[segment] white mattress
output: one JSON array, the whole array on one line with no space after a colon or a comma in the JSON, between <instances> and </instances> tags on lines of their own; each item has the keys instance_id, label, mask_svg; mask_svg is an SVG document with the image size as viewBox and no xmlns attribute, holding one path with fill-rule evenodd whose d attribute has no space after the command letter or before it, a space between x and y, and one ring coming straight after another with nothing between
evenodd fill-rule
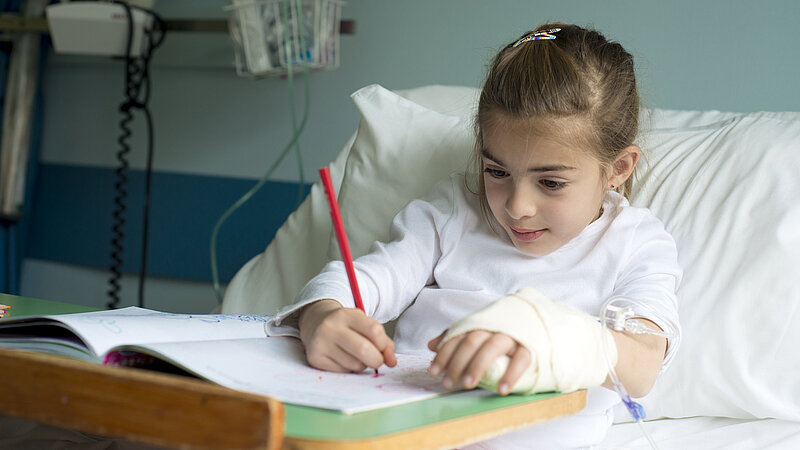
<instances>
[{"instance_id":1,"label":"white mattress","mask_svg":"<svg viewBox=\"0 0 800 450\"><path fill-rule=\"evenodd\" d=\"M683 450L711 450L716 449L735 450L756 449L777 450L800 449L800 423L775 419L747 420L711 417L696 417L680 419L664 419L645 422L644 426L654 439L660 450L678 449ZM605 440L599 448L604 450L619 449L640 449L645 450L651 448L636 423L624 423L612 426Z\"/></svg>"}]
</instances>

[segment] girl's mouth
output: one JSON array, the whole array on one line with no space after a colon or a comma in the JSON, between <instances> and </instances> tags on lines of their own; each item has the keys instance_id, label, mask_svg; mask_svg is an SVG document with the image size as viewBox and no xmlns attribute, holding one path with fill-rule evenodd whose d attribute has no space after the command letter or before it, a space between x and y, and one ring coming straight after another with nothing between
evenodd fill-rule
<instances>
[{"instance_id":1,"label":"girl's mouth","mask_svg":"<svg viewBox=\"0 0 800 450\"><path fill-rule=\"evenodd\" d=\"M531 242L536 240L543 235L543 233L548 229L530 230L524 229L520 229L513 227L509 227L515 239L522 242Z\"/></svg>"}]
</instances>

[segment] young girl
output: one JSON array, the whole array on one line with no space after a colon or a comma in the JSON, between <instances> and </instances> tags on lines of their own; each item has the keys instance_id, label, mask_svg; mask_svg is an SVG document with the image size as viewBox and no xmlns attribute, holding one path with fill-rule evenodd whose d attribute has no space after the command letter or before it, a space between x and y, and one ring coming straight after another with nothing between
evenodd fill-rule
<instances>
[{"instance_id":1,"label":"young girl","mask_svg":"<svg viewBox=\"0 0 800 450\"><path fill-rule=\"evenodd\" d=\"M616 43L607 41L599 32L563 24L545 24L503 48L493 60L478 103L474 175L455 174L436 185L426 198L412 201L393 219L390 243L375 243L370 253L354 261L367 315L355 308L343 264L334 260L300 292L298 302L275 316L269 327L270 333L300 336L310 365L320 369L345 372L396 365L395 349L399 352L436 352L429 370L448 387L486 387L502 394L588 388L587 407L579 414L530 427L478 444L482 448L564 448L590 446L602 440L612 419L611 408L620 400L607 379L611 363L623 385L636 398L647 393L678 343L676 291L681 275L674 241L648 209L630 207L626 199L641 151L634 143L638 128L639 104L632 56ZM638 320L655 330L665 330L672 338L612 331L596 320L608 300L633 309ZM393 340L387 336L381 323L400 317Z\"/></svg>"}]
</instances>

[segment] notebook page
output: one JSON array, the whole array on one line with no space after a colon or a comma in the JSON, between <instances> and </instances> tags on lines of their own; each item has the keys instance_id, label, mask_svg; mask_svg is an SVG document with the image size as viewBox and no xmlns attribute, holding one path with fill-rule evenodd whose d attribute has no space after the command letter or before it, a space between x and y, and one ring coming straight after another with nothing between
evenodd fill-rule
<instances>
[{"instance_id":1,"label":"notebook page","mask_svg":"<svg viewBox=\"0 0 800 450\"><path fill-rule=\"evenodd\" d=\"M336 373L317 370L307 364L300 341L290 337L270 337L266 338L200 342L162 343L147 345L147 352L168 360L201 377L230 388L273 397L287 403L341 411L348 414L436 397L448 392L441 384L439 379L428 374L427 370L431 359L430 355L415 355L397 354L398 364L394 369L383 365L377 374L370 369L359 373Z\"/></svg>"},{"instance_id":2,"label":"notebook page","mask_svg":"<svg viewBox=\"0 0 800 450\"><path fill-rule=\"evenodd\" d=\"M62 323L81 337L95 354L101 355L113 347L128 344L143 344L157 342L196 341L204 341L220 339L265 337L264 324L269 317L265 315L225 314L174 314L134 307L120 309L64 315L47 316L47 318Z\"/></svg>"}]
</instances>

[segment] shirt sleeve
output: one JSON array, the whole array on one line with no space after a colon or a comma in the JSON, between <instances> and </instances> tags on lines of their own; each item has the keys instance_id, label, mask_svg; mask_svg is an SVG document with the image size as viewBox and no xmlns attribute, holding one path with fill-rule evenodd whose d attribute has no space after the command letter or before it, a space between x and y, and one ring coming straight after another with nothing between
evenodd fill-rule
<instances>
[{"instance_id":1,"label":"shirt sleeve","mask_svg":"<svg viewBox=\"0 0 800 450\"><path fill-rule=\"evenodd\" d=\"M676 243L659 220L648 211L641 218L636 225L626 250L627 256L626 262L618 278L613 295L605 304L612 303L616 306L632 308L635 317L648 319L660 327L667 336L667 349L661 371L666 369L673 358L679 346L681 338L681 331L678 314L677 292L682 276L682 270L679 266Z\"/></svg>"},{"instance_id":2,"label":"shirt sleeve","mask_svg":"<svg viewBox=\"0 0 800 450\"><path fill-rule=\"evenodd\" d=\"M441 255L441 236L455 208L454 188L458 178L452 177L436 184L426 197L411 201L392 221L390 229L390 239L388 243L375 242L368 253L354 260L354 266L363 304L368 315L383 323L398 317L414 300L423 287L433 283L433 270ZM295 303L286 307L265 324L267 335L280 335L299 336L295 314L305 305L323 299L334 299L345 307L354 308L355 304L343 261L331 261L324 268L321 273L308 282L298 295Z\"/></svg>"}]
</instances>

